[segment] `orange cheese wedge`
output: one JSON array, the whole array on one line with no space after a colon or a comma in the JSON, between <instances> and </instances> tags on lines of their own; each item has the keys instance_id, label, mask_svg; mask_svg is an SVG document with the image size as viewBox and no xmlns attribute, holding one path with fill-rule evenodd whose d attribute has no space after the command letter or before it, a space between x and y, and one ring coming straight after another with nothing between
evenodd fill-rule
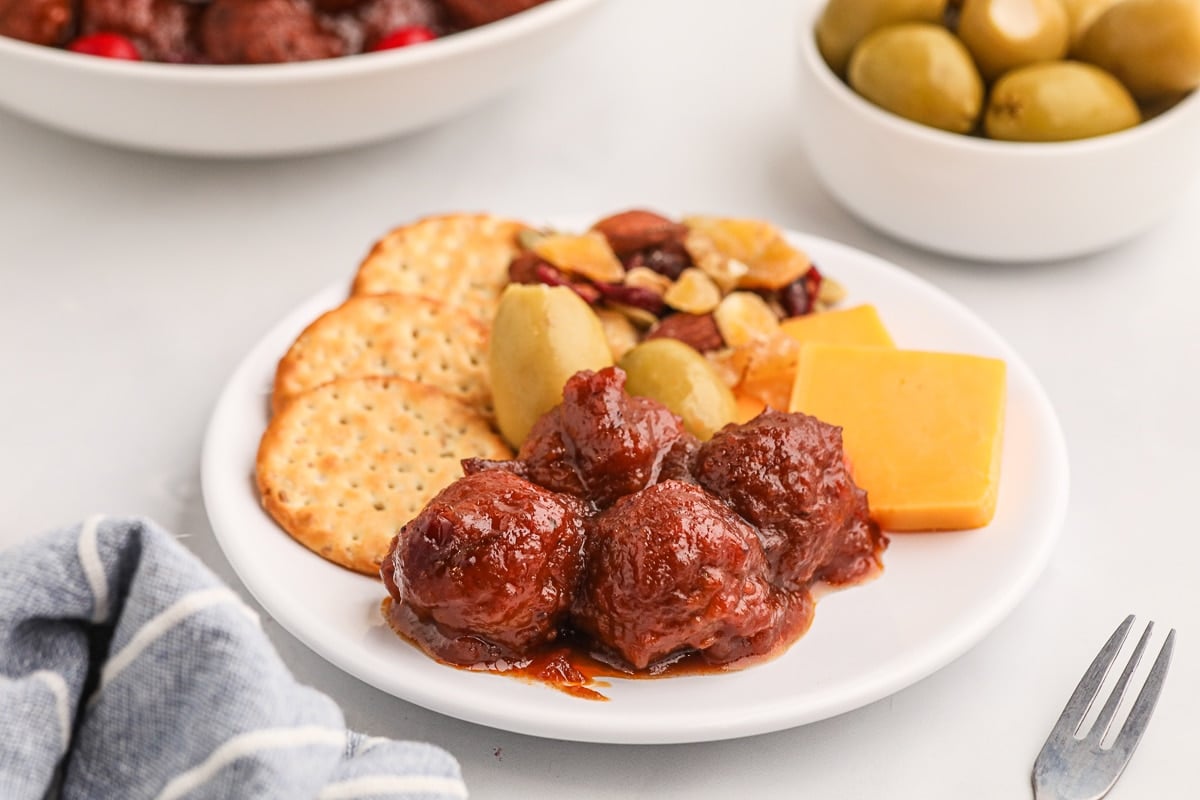
<instances>
[{"instance_id":1,"label":"orange cheese wedge","mask_svg":"<svg viewBox=\"0 0 1200 800\"><path fill-rule=\"evenodd\" d=\"M1005 401L1005 362L996 359L956 354L810 343L802 348L789 410L806 413L843 428L844 445L857 483L867 491L872 515L883 528L893 531L968 529L986 526L994 515L998 493Z\"/></svg>"},{"instance_id":2,"label":"orange cheese wedge","mask_svg":"<svg viewBox=\"0 0 1200 800\"><path fill-rule=\"evenodd\" d=\"M780 329L802 345L815 342L844 345L894 347L893 341L874 307L870 305L862 305L846 309L821 312L790 318L781 322Z\"/></svg>"}]
</instances>

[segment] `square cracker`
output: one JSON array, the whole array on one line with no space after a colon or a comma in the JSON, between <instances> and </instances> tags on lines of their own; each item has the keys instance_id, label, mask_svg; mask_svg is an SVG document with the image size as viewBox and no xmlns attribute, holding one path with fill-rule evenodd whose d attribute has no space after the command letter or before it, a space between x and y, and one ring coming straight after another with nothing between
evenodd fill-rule
<instances>
[{"instance_id":1,"label":"square cracker","mask_svg":"<svg viewBox=\"0 0 1200 800\"><path fill-rule=\"evenodd\" d=\"M400 377L439 388L490 415L490 392L486 369L488 328L465 309L416 295L388 294L356 296L318 318L301 333L277 366L271 408L277 415L292 397L335 379L373 376Z\"/></svg>"},{"instance_id":2,"label":"square cracker","mask_svg":"<svg viewBox=\"0 0 1200 800\"><path fill-rule=\"evenodd\" d=\"M512 458L510 450L476 410L436 388L397 378L368 377L333 381L296 397L271 421L260 442L256 463L256 480L264 508L294 539L328 560L361 573L376 576L393 536L439 491L462 475L460 459L475 456L492 459Z\"/></svg>"},{"instance_id":3,"label":"square cracker","mask_svg":"<svg viewBox=\"0 0 1200 800\"><path fill-rule=\"evenodd\" d=\"M481 318L490 321L508 278L508 265L518 252L517 234L529 226L516 221L485 214L456 214L429 217L395 229L378 241L358 269L352 288L352 294L408 293L449 300L468 309Z\"/></svg>"}]
</instances>

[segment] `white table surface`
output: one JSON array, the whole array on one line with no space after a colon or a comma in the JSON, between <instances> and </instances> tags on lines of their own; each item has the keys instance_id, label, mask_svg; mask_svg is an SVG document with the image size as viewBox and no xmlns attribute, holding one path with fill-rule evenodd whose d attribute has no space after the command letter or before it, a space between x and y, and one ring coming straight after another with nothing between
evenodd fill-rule
<instances>
[{"instance_id":1,"label":"white table surface","mask_svg":"<svg viewBox=\"0 0 1200 800\"><path fill-rule=\"evenodd\" d=\"M297 676L340 701L351 726L374 734L431 740L458 756L475 799L522 798L552 791L571 797L1019 798L1029 796L1029 766L1092 653L1130 611L1180 629L1175 663L1156 717L1112 798L1180 797L1194 784L1195 721L1200 718L1198 669L1200 532L1192 506L1200 473L1200 328L1194 310L1200 294L1200 183L1154 231L1112 252L1068 262L1020 266L961 263L910 249L867 229L830 201L798 147L792 93L794 0L698 3L685 0L611 0L576 43L547 60L535 81L455 122L390 143L328 156L259 163L179 160L116 150L63 136L0 112L0 548L94 512L148 515L185 537L185 544L245 595L214 540L199 493L199 446L215 398L238 359L282 314L331 281L347 278L372 240L393 225L432 211L482 209L533 219L570 212L593 216L634 205L761 217L858 246L898 263L957 297L1006 337L1039 376L1060 416L1071 457L1072 485L1066 526L1052 561L1023 603L976 648L923 682L866 708L805 727L736 741L680 746L601 746L541 740L459 722L392 698L337 671L267 619L268 632Z\"/></svg>"}]
</instances>

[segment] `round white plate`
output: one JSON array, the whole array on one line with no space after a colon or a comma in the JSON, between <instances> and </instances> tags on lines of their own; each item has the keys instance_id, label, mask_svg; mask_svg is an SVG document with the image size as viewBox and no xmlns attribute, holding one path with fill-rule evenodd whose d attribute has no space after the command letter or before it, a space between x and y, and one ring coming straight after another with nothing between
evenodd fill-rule
<instances>
[{"instance_id":1,"label":"round white plate","mask_svg":"<svg viewBox=\"0 0 1200 800\"><path fill-rule=\"evenodd\" d=\"M392 695L457 718L520 733L570 740L615 743L673 743L724 739L777 730L826 718L876 701L927 676L968 650L1004 618L1025 594L1049 558L1064 517L1068 492L1068 468L1064 441L1054 411L1030 370L996 333L946 294L895 266L837 243L806 235L790 235L822 269L848 287L848 303L874 303L900 347L956 351L1004 358L1008 366L1008 399L999 505L994 521L986 529L952 533L893 535L881 578L821 599L810 632L777 659L739 672L648 680L614 679L602 690L609 702L583 700L538 684L441 665L392 633L377 610L385 592L381 583L329 564L293 541L261 509L252 480L257 446L267 422L268 396L276 362L307 322L344 300L345 280L315 296L284 318L251 350L229 380L214 411L204 445L202 476L205 505L220 546L252 594L285 628L339 668Z\"/></svg>"}]
</instances>

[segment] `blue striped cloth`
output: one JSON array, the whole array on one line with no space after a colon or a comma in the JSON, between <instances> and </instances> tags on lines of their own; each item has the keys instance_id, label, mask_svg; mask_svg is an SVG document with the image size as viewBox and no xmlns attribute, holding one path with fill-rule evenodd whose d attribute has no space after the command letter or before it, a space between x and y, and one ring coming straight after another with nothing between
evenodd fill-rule
<instances>
[{"instance_id":1,"label":"blue striped cloth","mask_svg":"<svg viewBox=\"0 0 1200 800\"><path fill-rule=\"evenodd\" d=\"M465 798L467 794L456 760L433 745L369 737L346 730L340 708L325 695L296 683L259 627L256 615L224 584L169 535L145 520L93 518L74 528L51 533L0 553L0 799L18 800L45 798L195 800L202 798L428 799Z\"/></svg>"}]
</instances>

